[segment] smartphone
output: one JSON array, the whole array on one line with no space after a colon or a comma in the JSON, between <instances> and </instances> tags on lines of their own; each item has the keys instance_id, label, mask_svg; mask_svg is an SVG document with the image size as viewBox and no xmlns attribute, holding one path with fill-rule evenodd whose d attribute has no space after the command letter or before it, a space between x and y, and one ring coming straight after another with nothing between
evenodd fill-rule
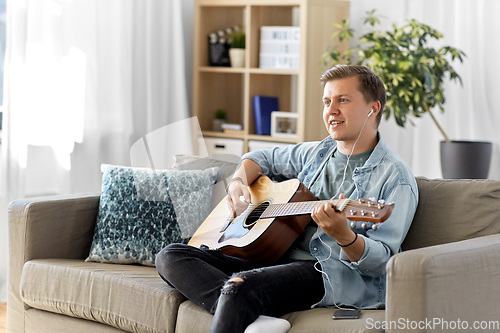
<instances>
[{"instance_id":1,"label":"smartphone","mask_svg":"<svg viewBox=\"0 0 500 333\"><path fill-rule=\"evenodd\" d=\"M359 309L354 309L352 310L336 310L333 315L333 319L356 319L360 318L361 312L361 310Z\"/></svg>"}]
</instances>

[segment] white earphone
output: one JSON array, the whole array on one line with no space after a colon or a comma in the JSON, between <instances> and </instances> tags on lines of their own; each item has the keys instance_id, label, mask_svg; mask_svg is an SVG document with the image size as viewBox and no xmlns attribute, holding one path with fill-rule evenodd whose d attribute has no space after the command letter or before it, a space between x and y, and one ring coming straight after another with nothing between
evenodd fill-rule
<instances>
[{"instance_id":1,"label":"white earphone","mask_svg":"<svg viewBox=\"0 0 500 333\"><path fill-rule=\"evenodd\" d=\"M374 112L373 107L367 116L368 117Z\"/></svg>"}]
</instances>

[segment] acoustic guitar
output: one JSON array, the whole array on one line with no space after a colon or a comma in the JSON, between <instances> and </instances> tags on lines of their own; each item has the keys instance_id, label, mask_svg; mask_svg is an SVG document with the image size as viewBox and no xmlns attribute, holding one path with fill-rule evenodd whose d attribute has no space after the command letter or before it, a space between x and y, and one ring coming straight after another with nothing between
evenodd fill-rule
<instances>
[{"instance_id":1,"label":"acoustic guitar","mask_svg":"<svg viewBox=\"0 0 500 333\"><path fill-rule=\"evenodd\" d=\"M225 198L214 209L194 234L188 244L195 247L204 246L230 256L235 256L266 265L271 264L284 254L309 223L313 209L326 201L319 201L299 180L295 179L277 183L273 182L266 176L262 175L253 184L249 186L252 202L243 213L234 219ZM357 200L343 199L331 200L338 211L345 211L349 221L360 221L380 223L386 220L392 214L392 205L361 198Z\"/></svg>"}]
</instances>

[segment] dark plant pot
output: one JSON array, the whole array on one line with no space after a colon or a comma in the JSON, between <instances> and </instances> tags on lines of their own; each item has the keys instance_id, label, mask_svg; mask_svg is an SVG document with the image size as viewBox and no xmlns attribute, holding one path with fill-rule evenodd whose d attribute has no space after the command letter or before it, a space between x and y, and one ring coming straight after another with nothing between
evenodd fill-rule
<instances>
[{"instance_id":1,"label":"dark plant pot","mask_svg":"<svg viewBox=\"0 0 500 333\"><path fill-rule=\"evenodd\" d=\"M448 143L442 140L440 147L441 149L441 166L444 179L487 179L490 165L492 149L492 142L466 141L453 141Z\"/></svg>"}]
</instances>

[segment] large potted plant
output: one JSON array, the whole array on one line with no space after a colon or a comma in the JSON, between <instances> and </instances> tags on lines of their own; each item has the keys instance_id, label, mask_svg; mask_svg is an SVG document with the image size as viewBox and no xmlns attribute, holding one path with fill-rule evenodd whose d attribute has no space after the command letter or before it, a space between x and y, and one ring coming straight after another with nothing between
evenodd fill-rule
<instances>
[{"instance_id":1,"label":"large potted plant","mask_svg":"<svg viewBox=\"0 0 500 333\"><path fill-rule=\"evenodd\" d=\"M431 39L437 40L443 37L441 33L430 27L411 19L408 23L398 28L394 24L391 31L375 31L367 33L359 38L359 45L340 52L336 46L329 46L327 50L322 56L324 67L341 63L365 65L371 68L383 80L387 93L387 102L383 113L386 119L392 115L398 125L404 127L411 116L419 117L428 113L445 139L441 143L441 164L444 178L487 178L491 157L491 142L463 141L451 141L437 121L431 110L437 106L443 113L445 100L444 91L444 80L457 80L462 83L459 75L453 68L447 58L451 57L451 61L458 60L462 62L465 55L462 51L452 47L446 46L436 49L429 45ZM332 34L331 39L338 38L340 42L352 39L354 30L350 28L349 20L344 20L342 24L332 24L338 29ZM368 13L364 23L373 26L380 23L373 10Z\"/></svg>"}]
</instances>

